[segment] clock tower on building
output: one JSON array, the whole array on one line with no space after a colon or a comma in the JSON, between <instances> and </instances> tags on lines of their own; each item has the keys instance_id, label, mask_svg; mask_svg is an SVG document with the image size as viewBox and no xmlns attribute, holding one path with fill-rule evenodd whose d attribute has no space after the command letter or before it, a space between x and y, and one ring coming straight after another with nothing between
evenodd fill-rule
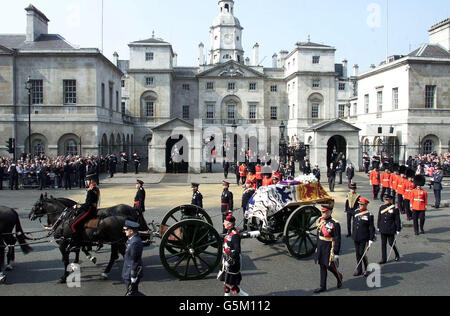
<instances>
[{"instance_id":1,"label":"clock tower on building","mask_svg":"<svg viewBox=\"0 0 450 316\"><path fill-rule=\"evenodd\" d=\"M211 38L210 64L219 64L224 63L230 60L233 60L239 63L244 63L244 51L242 47L242 33L243 29L240 24L239 20L234 15L234 0L221 0L219 3L219 14L216 18L210 30Z\"/></svg>"}]
</instances>

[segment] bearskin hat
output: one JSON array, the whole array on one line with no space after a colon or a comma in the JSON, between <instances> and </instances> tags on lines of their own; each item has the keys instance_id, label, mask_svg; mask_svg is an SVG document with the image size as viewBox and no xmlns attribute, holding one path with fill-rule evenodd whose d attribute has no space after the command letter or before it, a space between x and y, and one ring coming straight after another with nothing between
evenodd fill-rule
<instances>
[{"instance_id":1,"label":"bearskin hat","mask_svg":"<svg viewBox=\"0 0 450 316\"><path fill-rule=\"evenodd\" d=\"M415 174L415 171L411 169L407 169L406 172L406 177L409 178L414 178Z\"/></svg>"},{"instance_id":2,"label":"bearskin hat","mask_svg":"<svg viewBox=\"0 0 450 316\"><path fill-rule=\"evenodd\" d=\"M426 178L425 177L421 175L418 175L414 177L414 183L416 186L420 186L420 187L424 186L426 182Z\"/></svg>"},{"instance_id":3,"label":"bearskin hat","mask_svg":"<svg viewBox=\"0 0 450 316\"><path fill-rule=\"evenodd\" d=\"M395 163L393 165L393 169L394 173L395 171L399 171L399 164Z\"/></svg>"},{"instance_id":4,"label":"bearskin hat","mask_svg":"<svg viewBox=\"0 0 450 316\"><path fill-rule=\"evenodd\" d=\"M405 175L406 173L407 167L403 165L399 167L399 173Z\"/></svg>"}]
</instances>

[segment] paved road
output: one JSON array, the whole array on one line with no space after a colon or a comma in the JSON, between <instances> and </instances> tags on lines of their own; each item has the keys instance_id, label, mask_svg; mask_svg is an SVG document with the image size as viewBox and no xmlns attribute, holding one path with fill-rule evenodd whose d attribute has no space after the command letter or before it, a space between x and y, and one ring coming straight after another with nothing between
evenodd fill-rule
<instances>
[{"instance_id":1,"label":"paved road","mask_svg":"<svg viewBox=\"0 0 450 316\"><path fill-rule=\"evenodd\" d=\"M382 268L381 281L381 288L368 288L364 279L351 276L356 265L352 240L343 237L341 261L341 269L344 275L344 287L340 290L335 289L335 281L329 276L329 292L321 295L444 295L449 293L450 275L450 258L449 253L450 237L450 209L430 210L427 214L426 235L414 236L411 227L405 227L397 243L402 257L400 262L388 264ZM19 250L16 260L15 270L8 274L7 284L0 286L0 295L14 296L23 295L58 295L77 296L102 295L123 296L125 289L120 278L122 259L115 265L108 281L101 281L97 279L108 261L108 247L98 255L98 265L94 265L82 257L82 287L73 289L56 283L63 271L60 255L54 243L34 246L34 252L25 257ZM312 290L318 287L319 269L314 263L313 259L297 260L289 257L283 244L265 246L254 240L244 240L243 245L243 288L252 295L312 295ZM222 287L213 274L204 280L182 282L175 279L163 269L159 260L158 241L156 245L146 249L144 253L145 276L140 288L145 294L155 296L222 296ZM173 207L190 201L190 187L186 184L154 184L147 189L148 195L146 219L160 221L166 212ZM17 208L20 214L23 226L27 231L40 229L39 223L33 223L28 220L27 215L31 207L40 195L40 191L0 191L0 204ZM131 184L110 183L102 186L102 207L122 203L130 204L135 190ZM205 198L205 207L212 216L216 229L221 227L218 204L220 193L220 184L201 185L201 190ZM345 227L344 198L348 189L344 185L338 186L334 196L337 202L336 210L334 215ZM57 196L62 196L82 201L85 195L85 191L59 191L49 192ZM360 194L369 197L371 192L367 179L359 174L356 179L360 186ZM379 240L369 254L370 262L378 262L380 258L380 244ZM242 189L232 185L231 189L236 197L235 203L239 206ZM378 209L379 202L372 202L369 208L374 212ZM450 188L445 188L443 199L450 199ZM238 224L243 216L238 213ZM431 194L430 201L435 201Z\"/></svg>"}]
</instances>

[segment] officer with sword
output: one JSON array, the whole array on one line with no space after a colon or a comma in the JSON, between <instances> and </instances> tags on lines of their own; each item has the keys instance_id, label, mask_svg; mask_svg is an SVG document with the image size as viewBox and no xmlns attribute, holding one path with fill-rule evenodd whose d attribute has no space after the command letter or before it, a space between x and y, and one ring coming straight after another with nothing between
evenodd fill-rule
<instances>
[{"instance_id":1,"label":"officer with sword","mask_svg":"<svg viewBox=\"0 0 450 316\"><path fill-rule=\"evenodd\" d=\"M374 216L368 211L367 207L370 202L366 199L361 197L359 203L360 208L354 215L352 240L354 240L356 255L357 265L355 269L354 276L359 276L363 274L363 271L361 263L364 262L364 269L365 271L364 276L366 277L370 274L367 270L368 264L368 260L366 255L375 240L375 235Z\"/></svg>"},{"instance_id":2,"label":"officer with sword","mask_svg":"<svg viewBox=\"0 0 450 316\"><path fill-rule=\"evenodd\" d=\"M393 198L390 194L385 197L385 204L381 206L379 210L377 227L379 232L381 233L381 238L382 260L378 263L381 265L386 264L389 259L386 255L387 255L387 243L389 240L389 244L391 247L391 253L393 249L395 253L395 261L400 261L400 256L398 250L396 246L396 236L400 235L401 227L400 213L393 203Z\"/></svg>"},{"instance_id":3,"label":"officer with sword","mask_svg":"<svg viewBox=\"0 0 450 316\"><path fill-rule=\"evenodd\" d=\"M317 243L317 248L315 258L315 262L320 265L321 276L320 279L320 287L313 292L316 294L327 291L326 280L327 282L327 271L330 271L337 278L337 288L342 288L343 275L338 271L339 261L339 256L341 244L341 228L339 222L332 218L332 214L333 208L328 205L324 205L321 210L322 216L317 223L318 230L317 233L318 238Z\"/></svg>"}]
</instances>

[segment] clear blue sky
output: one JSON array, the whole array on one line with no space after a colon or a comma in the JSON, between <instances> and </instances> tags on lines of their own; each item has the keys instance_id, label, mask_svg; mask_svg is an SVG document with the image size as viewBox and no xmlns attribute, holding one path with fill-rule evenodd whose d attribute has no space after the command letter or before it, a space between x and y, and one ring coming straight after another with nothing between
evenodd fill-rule
<instances>
[{"instance_id":1,"label":"clear blue sky","mask_svg":"<svg viewBox=\"0 0 450 316\"><path fill-rule=\"evenodd\" d=\"M264 65L270 67L272 54L283 49L291 51L297 41L306 41L309 34L312 41L333 46L337 49L336 63L348 58L349 65L359 64L361 72L367 70L371 64L377 64L386 57L386 0L323 0L319 1L303 0L235 0L235 15L239 18L244 29L243 38L246 55L252 59L252 47L257 41L260 45L260 55ZM192 1L178 0L104 0L105 9L104 46L104 54L111 59L114 51L118 52L121 59L127 59L129 54L128 43L132 41L149 38L155 29L156 36L170 42L178 56L178 66L197 66L198 44L202 41L209 48L209 28L218 13L218 0L196 0ZM26 15L24 9L30 2L50 18L49 32L60 34L73 44L83 47L100 47L101 31L101 0L15 0L3 1L0 13L0 34L12 34L25 33L26 25ZM406 54L424 43L428 43L428 29L436 23L450 17L450 0L389 0L390 32L390 54Z\"/></svg>"}]
</instances>

